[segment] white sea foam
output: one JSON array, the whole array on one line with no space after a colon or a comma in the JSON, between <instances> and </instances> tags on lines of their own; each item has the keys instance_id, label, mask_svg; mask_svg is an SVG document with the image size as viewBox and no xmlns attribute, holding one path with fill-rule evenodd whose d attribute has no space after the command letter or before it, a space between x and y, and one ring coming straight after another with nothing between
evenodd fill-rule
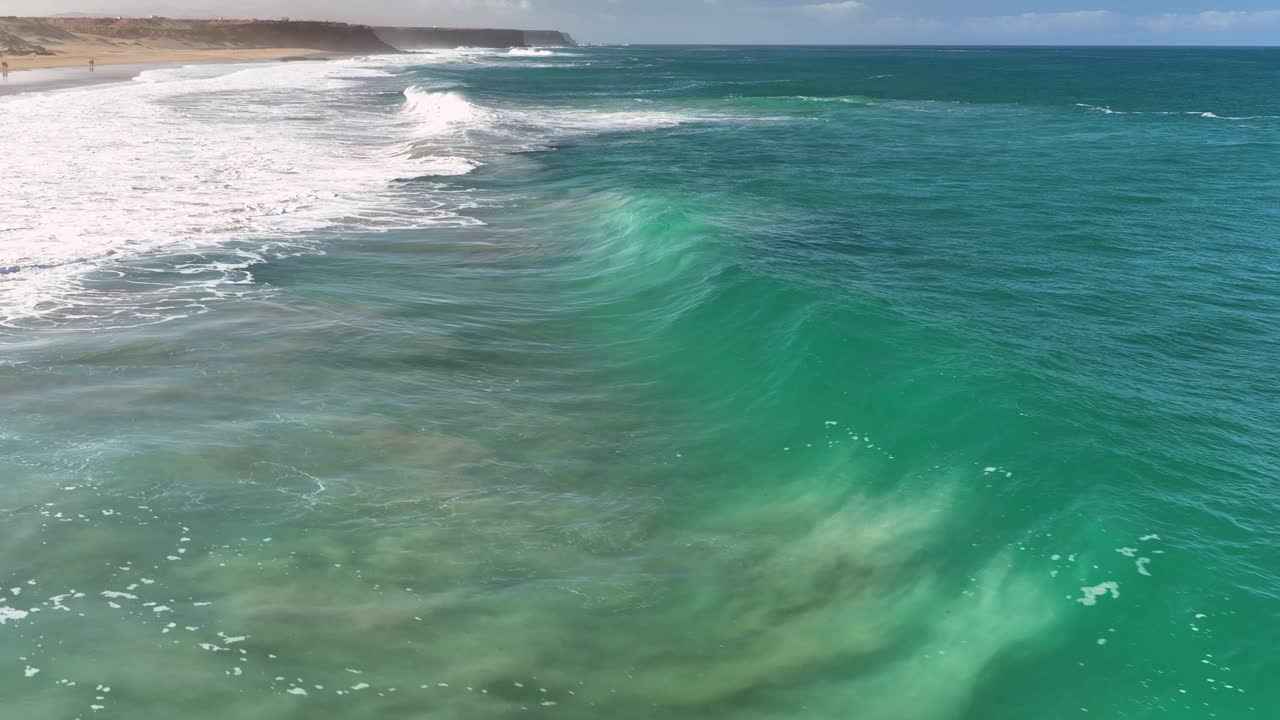
<instances>
[{"instance_id":1,"label":"white sea foam","mask_svg":"<svg viewBox=\"0 0 1280 720\"><path fill-rule=\"evenodd\" d=\"M1096 106L1084 103L1076 103L1075 106L1087 109L1088 110L1105 114L1129 114L1124 112L1114 110L1106 106Z\"/></svg>"},{"instance_id":2,"label":"white sea foam","mask_svg":"<svg viewBox=\"0 0 1280 720\"><path fill-rule=\"evenodd\" d=\"M559 51L548 48L512 48L508 49L488 48L476 48L464 46L450 49L432 48L414 49L409 51L413 57L412 64L475 64L492 65L505 63L509 66L527 68L548 67L540 63L523 61L524 58L570 57L582 57L579 54ZM555 67L573 67L571 62L553 66ZM514 64L509 61L517 58L523 60Z\"/></svg>"},{"instance_id":3,"label":"white sea foam","mask_svg":"<svg viewBox=\"0 0 1280 720\"><path fill-rule=\"evenodd\" d=\"M402 56L402 63L415 65L448 64L461 64L465 65L486 64L496 64L506 61L509 57L507 49L483 48L462 47L449 49L435 48L409 50L410 55Z\"/></svg>"},{"instance_id":4,"label":"white sea foam","mask_svg":"<svg viewBox=\"0 0 1280 720\"><path fill-rule=\"evenodd\" d=\"M839 103L865 105L871 105L876 103L874 99L862 96L834 96L826 97L804 96L796 96L796 99L805 102L828 103Z\"/></svg>"},{"instance_id":5,"label":"white sea foam","mask_svg":"<svg viewBox=\"0 0 1280 720\"><path fill-rule=\"evenodd\" d=\"M510 138L515 143L542 140L554 135L566 133L584 133L669 127L710 118L685 113L665 111L620 111L612 109L552 108L534 109L498 109L477 105L455 90L431 90L416 86L405 90L404 112L414 119L416 133L420 136L435 138L463 132L486 131Z\"/></svg>"},{"instance_id":6,"label":"white sea foam","mask_svg":"<svg viewBox=\"0 0 1280 720\"><path fill-rule=\"evenodd\" d=\"M466 46L459 46L455 48L432 48L414 49L409 52L430 57L453 58L464 58L500 54L502 51L491 48L478 48Z\"/></svg>"},{"instance_id":7,"label":"white sea foam","mask_svg":"<svg viewBox=\"0 0 1280 720\"><path fill-rule=\"evenodd\" d=\"M404 111L415 118L417 131L431 135L446 133L455 129L493 122L496 118L495 113L481 108L470 102L459 93L454 91L431 91L415 86L404 90L405 101Z\"/></svg>"},{"instance_id":8,"label":"white sea foam","mask_svg":"<svg viewBox=\"0 0 1280 720\"><path fill-rule=\"evenodd\" d=\"M486 106L470 100L460 91L452 89L441 90L415 86L404 90L403 116L407 119L407 132L414 136L406 151L411 158L428 158L421 167L420 175L446 175L466 173L498 156L513 152L525 152L551 149L561 138L610 132L626 132L670 127L712 118L683 113L658 110L620 110L613 108L501 108Z\"/></svg>"},{"instance_id":9,"label":"white sea foam","mask_svg":"<svg viewBox=\"0 0 1280 720\"><path fill-rule=\"evenodd\" d=\"M654 109L494 108L472 101L460 89L425 84L404 90L404 104L390 110L372 97L396 81L388 69L424 64L424 54L320 63L205 65L145 71L130 83L0 97L0 133L10 140L0 159L0 174L12 183L0 197L0 330L73 324L104 326L156 323L205 311L211 303L255 291L253 267L273 258L317 250L315 232L330 229L372 230L479 222L462 214L472 201L452 195L433 198L398 181L409 178L465 175L504 153L551 148L561 136L670 127L702 118ZM431 54L452 59L489 52L459 50Z\"/></svg>"},{"instance_id":10,"label":"white sea foam","mask_svg":"<svg viewBox=\"0 0 1280 720\"><path fill-rule=\"evenodd\" d=\"M1145 115L1168 116L1193 116L1208 119L1239 121L1266 119L1280 119L1280 116L1268 115L1233 116L1222 116L1210 111L1195 110L1191 111L1125 111L1115 110L1108 106L1097 106L1085 103L1076 103L1075 106L1094 112L1111 115Z\"/></svg>"},{"instance_id":11,"label":"white sea foam","mask_svg":"<svg viewBox=\"0 0 1280 720\"><path fill-rule=\"evenodd\" d=\"M1086 606L1095 606L1099 597L1104 597L1109 593L1113 599L1119 599L1119 584L1113 581L1106 581L1094 586L1081 588L1082 596L1075 601Z\"/></svg>"},{"instance_id":12,"label":"white sea foam","mask_svg":"<svg viewBox=\"0 0 1280 720\"><path fill-rule=\"evenodd\" d=\"M238 292L253 281L248 269L268 256L300 251L299 239L307 232L334 226L344 218L374 219L382 225L413 226L457 218L445 209L424 205L390 185L397 178L421 173L456 174L470 170L465 158L413 158L396 153L394 139L400 125L394 115L366 103L343 105L349 87L387 76L385 71L351 62L205 67L147 70L133 83L0 97L0 133L8 138L0 173L12 183L0 197L0 327L42 326L78 321L146 323L201 311L208 299ZM189 292L174 293L175 279Z\"/></svg>"},{"instance_id":13,"label":"white sea foam","mask_svg":"<svg viewBox=\"0 0 1280 720\"><path fill-rule=\"evenodd\" d=\"M18 609L10 607L4 606L0 608L0 625L6 624L12 620L20 620L25 618L29 615L28 611Z\"/></svg>"}]
</instances>

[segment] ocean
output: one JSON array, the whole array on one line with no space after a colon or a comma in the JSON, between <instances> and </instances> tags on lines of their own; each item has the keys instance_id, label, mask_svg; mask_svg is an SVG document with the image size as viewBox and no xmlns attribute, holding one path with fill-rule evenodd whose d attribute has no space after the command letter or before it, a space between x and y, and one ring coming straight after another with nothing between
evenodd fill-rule
<instances>
[{"instance_id":1,"label":"ocean","mask_svg":"<svg viewBox=\"0 0 1280 720\"><path fill-rule=\"evenodd\" d=\"M1280 51L1259 49L586 47L511 51L454 50L330 61L151 68L129 81L0 97L0 690L6 719L462 720L499 718L1005 720L1275 717L1280 600L1280 171Z\"/></svg>"}]
</instances>

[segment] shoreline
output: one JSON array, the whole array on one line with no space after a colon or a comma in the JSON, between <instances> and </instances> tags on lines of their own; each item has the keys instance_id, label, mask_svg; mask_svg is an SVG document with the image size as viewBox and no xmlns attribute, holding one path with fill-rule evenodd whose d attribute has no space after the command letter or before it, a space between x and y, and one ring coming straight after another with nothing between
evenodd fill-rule
<instances>
[{"instance_id":1,"label":"shoreline","mask_svg":"<svg viewBox=\"0 0 1280 720\"><path fill-rule=\"evenodd\" d=\"M294 48L174 49L140 49L117 53L107 53L78 52L48 56L6 56L0 57L9 64L9 73L60 68L90 68L90 59L94 60L94 67L165 63L211 62L249 60L282 60L291 58L308 59L323 59L334 52L310 48Z\"/></svg>"},{"instance_id":2,"label":"shoreline","mask_svg":"<svg viewBox=\"0 0 1280 720\"><path fill-rule=\"evenodd\" d=\"M12 71L6 75L0 75L0 98L18 94L56 90L82 86L126 82L146 70L181 66L177 63L138 63L114 65L92 70L87 67L59 67L39 68L20 71Z\"/></svg>"},{"instance_id":3,"label":"shoreline","mask_svg":"<svg viewBox=\"0 0 1280 720\"><path fill-rule=\"evenodd\" d=\"M24 93L63 89L80 86L124 82L132 79L145 70L180 67L191 64L214 63L247 63L297 60L302 61L318 61L351 56L310 49L277 48L256 50L169 52L147 53L144 59L113 58L111 62L98 62L93 66L61 63L16 69L12 67L8 73L0 74L0 97ZM38 60L59 60L64 58L46 58Z\"/></svg>"}]
</instances>

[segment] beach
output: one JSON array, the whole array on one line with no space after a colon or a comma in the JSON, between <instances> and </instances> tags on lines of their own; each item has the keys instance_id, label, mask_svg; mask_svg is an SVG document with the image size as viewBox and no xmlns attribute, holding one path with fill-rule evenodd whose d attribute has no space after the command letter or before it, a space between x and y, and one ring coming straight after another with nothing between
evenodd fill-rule
<instances>
[{"instance_id":1,"label":"beach","mask_svg":"<svg viewBox=\"0 0 1280 720\"><path fill-rule=\"evenodd\" d=\"M327 51L310 48L218 48L198 49L167 47L150 44L143 44L126 49L120 49L93 43L81 43L61 47L58 55L42 56L4 57L11 71L72 67L88 67L92 59L97 66L126 65L143 65L251 61L321 58L333 55Z\"/></svg>"}]
</instances>

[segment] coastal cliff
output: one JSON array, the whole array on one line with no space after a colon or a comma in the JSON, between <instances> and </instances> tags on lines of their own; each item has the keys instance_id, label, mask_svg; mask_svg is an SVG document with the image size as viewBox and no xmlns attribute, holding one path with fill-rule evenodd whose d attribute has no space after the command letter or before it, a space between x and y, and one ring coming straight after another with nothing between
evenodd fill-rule
<instances>
[{"instance_id":1,"label":"coastal cliff","mask_svg":"<svg viewBox=\"0 0 1280 720\"><path fill-rule=\"evenodd\" d=\"M567 33L559 31L552 31L534 30L532 31L524 31L525 43L531 46L545 46L568 47L576 46L577 42Z\"/></svg>"},{"instance_id":2,"label":"coastal cliff","mask_svg":"<svg viewBox=\"0 0 1280 720\"><path fill-rule=\"evenodd\" d=\"M161 44L202 49L270 48L305 48L334 52L383 53L397 51L377 37L370 26L330 22L281 20L194 20L163 18L38 18L0 17L0 38L12 37L56 55L61 45L96 43L107 49L114 47L123 48ZM8 42L16 50L20 47L14 42Z\"/></svg>"},{"instance_id":3,"label":"coastal cliff","mask_svg":"<svg viewBox=\"0 0 1280 720\"><path fill-rule=\"evenodd\" d=\"M577 43L566 33L558 31L537 31L510 29L486 29L419 27L378 27L373 29L377 37L388 44L402 50L466 47L498 48L524 46L573 46Z\"/></svg>"},{"instance_id":4,"label":"coastal cliff","mask_svg":"<svg viewBox=\"0 0 1280 720\"><path fill-rule=\"evenodd\" d=\"M569 35L556 31L414 27L384 27L304 20L182 19L162 18L28 17L0 16L0 56L7 69L165 62L193 62L315 58L338 54L386 54L418 49L469 47L567 46L576 44Z\"/></svg>"}]
</instances>

